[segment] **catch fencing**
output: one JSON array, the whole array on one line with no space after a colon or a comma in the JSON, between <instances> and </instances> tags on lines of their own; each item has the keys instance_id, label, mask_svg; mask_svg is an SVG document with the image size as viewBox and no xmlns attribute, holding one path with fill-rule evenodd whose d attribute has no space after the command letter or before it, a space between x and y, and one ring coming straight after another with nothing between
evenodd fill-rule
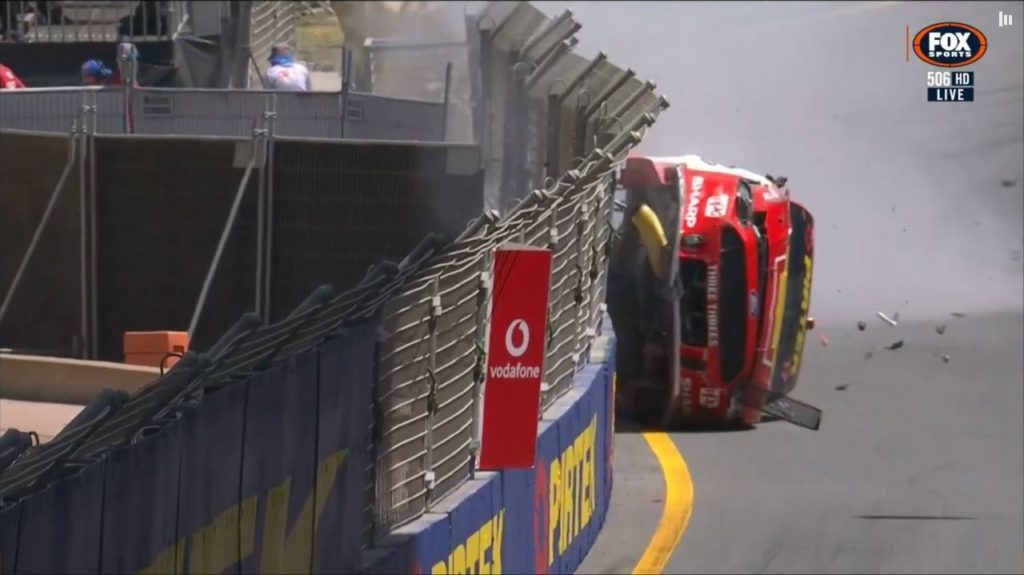
<instances>
[{"instance_id":1,"label":"catch fencing","mask_svg":"<svg viewBox=\"0 0 1024 575\"><path fill-rule=\"evenodd\" d=\"M553 253L549 325L542 400L544 408L569 390L573 375L585 365L588 346L604 313L603 303L610 233L614 167L639 140L668 102L654 93L654 86L607 62L603 54L589 62L569 52L572 42L566 41L579 27L567 13L552 21L527 3L492 3L475 21L480 37L468 39L467 48L480 63L478 117L486 178L484 205L508 213L501 219L493 212L444 251L385 307L383 324L388 338L381 344L380 377L375 393L382 437L376 446L375 529L383 534L426 513L439 500L472 477L479 436L481 393L489 300L487 276L494 248L507 241L549 248ZM387 75L384 67L402 61L396 50L389 60L378 60L374 74Z\"/></svg>"},{"instance_id":2,"label":"catch fencing","mask_svg":"<svg viewBox=\"0 0 1024 575\"><path fill-rule=\"evenodd\" d=\"M248 17L249 36L248 49L252 58L253 66L247 68L247 87L254 89L262 85L261 75L266 70L260 70L255 63L267 62L273 45L280 43L295 44L297 23L303 9L302 3L291 1L267 0L257 0L249 3L245 8L249 11Z\"/></svg>"},{"instance_id":3,"label":"catch fencing","mask_svg":"<svg viewBox=\"0 0 1024 575\"><path fill-rule=\"evenodd\" d=\"M5 0L0 7L0 39L13 40L20 35L19 41L33 43L70 43L171 40L175 33L187 28L187 22L193 17L192 2L176 0L156 2L144 1L89 2ZM209 2L218 5L225 2Z\"/></svg>"},{"instance_id":4,"label":"catch fencing","mask_svg":"<svg viewBox=\"0 0 1024 575\"><path fill-rule=\"evenodd\" d=\"M92 131L101 134L160 134L235 137L251 137L258 126L263 126L279 137L437 142L450 140L446 132L446 103L355 92L287 92L279 91L158 88L114 88L78 87L73 88L36 88L6 91L0 101L0 129L66 134L74 120L84 113Z\"/></svg>"},{"instance_id":5,"label":"catch fencing","mask_svg":"<svg viewBox=\"0 0 1024 575\"><path fill-rule=\"evenodd\" d=\"M258 94L244 113L204 129L230 131L256 113L254 138L227 140L216 161L242 182L234 195L238 221L249 222L255 210L257 257L255 279L256 315L280 322L265 327L255 314L246 317L206 352L180 364L157 384L129 400L98 428L82 431L63 452L56 447L33 448L29 453L55 453L53 463L71 471L78 460L95 461L108 446L125 445L150 421L184 421L182 413L221 395L244 401L227 390L260 377L274 362L335 333L349 313L379 319L370 407L373 436L363 467L361 541L367 546L422 515L473 476L479 441L493 250L502 244L517 243L547 248L554 253L542 398L545 408L572 388L573 377L587 363L588 349L602 319L615 170L668 103L634 75L607 62L602 53L590 62L571 53L577 23L567 14L551 20L527 3L494 3L476 19L467 47L475 63L473 119L480 146L383 143L365 144L279 138L280 100L267 111L266 94ZM379 264L347 297L343 313L318 291L290 315L277 306L298 303L296 295L326 280L348 289L356 274L382 257L401 257L426 231L454 230L455 241L429 240L398 264ZM149 158L130 181L142 182L137 202L154 178L178 181L166 184L178 197L204 194L194 177L156 171ZM92 157L128 157L128 146L159 140L152 135L111 137L107 145L124 147ZM241 202L251 174L257 183L255 209ZM164 157L177 159L171 141L199 142L194 138L163 137ZM165 271L195 264L168 251ZM209 451L181 468L202 469L202 461L217 461L219 451ZM0 498L8 490L17 462L0 476ZM146 214L190 210L159 201ZM302 278L288 290L274 282L297 276ZM484 213L465 228L465 209L478 214ZM207 305L240 291L230 287ZM185 129L186 124L163 124L163 129ZM103 134L90 134L92 145L103 141ZM197 517L217 513L211 508L195 512ZM52 472L32 490L54 480ZM112 182L123 166L104 176ZM351 106L343 113L347 132ZM330 229L348 229L348 235L331 233ZM478 198L465 208L466 196Z\"/></svg>"}]
</instances>

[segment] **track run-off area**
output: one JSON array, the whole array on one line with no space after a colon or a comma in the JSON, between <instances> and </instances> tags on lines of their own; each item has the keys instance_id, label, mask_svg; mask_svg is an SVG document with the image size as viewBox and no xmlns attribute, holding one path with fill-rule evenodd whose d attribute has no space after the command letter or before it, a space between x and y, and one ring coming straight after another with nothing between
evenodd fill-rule
<instances>
[{"instance_id":1,"label":"track run-off area","mask_svg":"<svg viewBox=\"0 0 1024 575\"><path fill-rule=\"evenodd\" d=\"M764 422L757 429L726 432L638 433L621 421L615 445L615 481L609 518L579 573L883 573L906 572L953 573L1021 573L1024 526L1021 485L1024 387L1021 383L1024 318L1019 311L965 318L942 318L890 328L883 325L859 332L856 327L832 329L829 348L809 342L803 375L803 398L825 411L821 429L815 433L781 422ZM900 350L877 349L878 334L907 342ZM664 542L672 546L665 560ZM938 335L937 325L948 326Z\"/></svg>"}]
</instances>

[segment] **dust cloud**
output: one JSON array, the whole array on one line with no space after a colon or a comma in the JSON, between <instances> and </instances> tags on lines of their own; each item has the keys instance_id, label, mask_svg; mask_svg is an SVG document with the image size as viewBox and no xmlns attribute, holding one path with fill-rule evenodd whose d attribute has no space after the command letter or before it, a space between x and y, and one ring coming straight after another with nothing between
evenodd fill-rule
<instances>
[{"instance_id":1,"label":"dust cloud","mask_svg":"<svg viewBox=\"0 0 1024 575\"><path fill-rule=\"evenodd\" d=\"M1024 272L1021 254L1024 231L1024 111L1024 27L997 27L999 9L1024 19L1019 3L926 3L866 2L850 3L542 2L535 4L551 16L569 8L583 25L578 52L587 57L603 49L617 65L634 67L640 77L653 79L673 103L639 149L643 154L697 153L711 160L789 177L793 193L816 217L816 252L812 312L820 321L869 321L876 311L900 312L903 321L949 314L1021 309ZM927 103L925 79L929 67L912 55L905 61L905 25L913 33L940 20L965 22L981 29L988 39L988 54L967 69L976 71L975 103Z\"/></svg>"},{"instance_id":2,"label":"dust cloud","mask_svg":"<svg viewBox=\"0 0 1024 575\"><path fill-rule=\"evenodd\" d=\"M375 93L395 97L408 97L436 101L443 98L446 61L452 58L451 51L418 47L376 53L372 71L366 68L367 62L364 52L364 43L369 39L406 44L458 42L466 39L466 15L471 9L471 2L369 2L346 1L330 3L344 36L344 44L354 55L353 63L357 77L367 78L372 74ZM468 74L467 62L453 62L462 78Z\"/></svg>"},{"instance_id":3,"label":"dust cloud","mask_svg":"<svg viewBox=\"0 0 1024 575\"><path fill-rule=\"evenodd\" d=\"M447 122L445 135L448 142L472 143L472 133L468 52L464 49L435 45L441 43L456 43L466 40L466 16L480 9L480 3L459 1L443 2L430 1L426 2L330 2L344 36L344 46L353 52L354 77L363 79L362 90L371 83L365 80L372 77L372 92L376 95L441 103L445 98L447 63L453 64L448 107L444 117ZM436 231L456 237L469 223L451 211L450 206L467 200L450 196L461 191L449 189L433 177L436 166L422 163L418 175L430 180L425 189L416 191L420 217L428 220ZM469 151L462 149L447 154L446 174L464 176L477 171L480 161ZM383 49L373 52L372 65L364 50L364 44L369 38L406 47L402 48Z\"/></svg>"}]
</instances>

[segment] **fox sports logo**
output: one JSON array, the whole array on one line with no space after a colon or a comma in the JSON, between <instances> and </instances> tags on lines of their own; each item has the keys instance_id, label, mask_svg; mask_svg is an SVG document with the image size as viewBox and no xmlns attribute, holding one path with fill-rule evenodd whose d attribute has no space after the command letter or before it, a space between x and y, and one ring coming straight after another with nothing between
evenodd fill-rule
<instances>
[{"instance_id":1,"label":"fox sports logo","mask_svg":"<svg viewBox=\"0 0 1024 575\"><path fill-rule=\"evenodd\" d=\"M916 34L913 41L913 49L918 58L930 65L949 68L966 66L977 62L985 53L987 49L987 39L981 31L974 27L963 23L943 22L927 26Z\"/></svg>"}]
</instances>

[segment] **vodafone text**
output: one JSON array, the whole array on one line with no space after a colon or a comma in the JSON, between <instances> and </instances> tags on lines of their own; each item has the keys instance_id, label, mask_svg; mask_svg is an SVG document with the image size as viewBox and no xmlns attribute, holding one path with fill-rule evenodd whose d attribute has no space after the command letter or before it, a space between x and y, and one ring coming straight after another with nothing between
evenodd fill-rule
<instances>
[{"instance_id":1,"label":"vodafone text","mask_svg":"<svg viewBox=\"0 0 1024 575\"><path fill-rule=\"evenodd\" d=\"M491 379L536 379L541 377L541 368L538 366L532 366L524 365L520 362L512 363L510 362L502 366L493 366L490 368L489 375Z\"/></svg>"}]
</instances>

